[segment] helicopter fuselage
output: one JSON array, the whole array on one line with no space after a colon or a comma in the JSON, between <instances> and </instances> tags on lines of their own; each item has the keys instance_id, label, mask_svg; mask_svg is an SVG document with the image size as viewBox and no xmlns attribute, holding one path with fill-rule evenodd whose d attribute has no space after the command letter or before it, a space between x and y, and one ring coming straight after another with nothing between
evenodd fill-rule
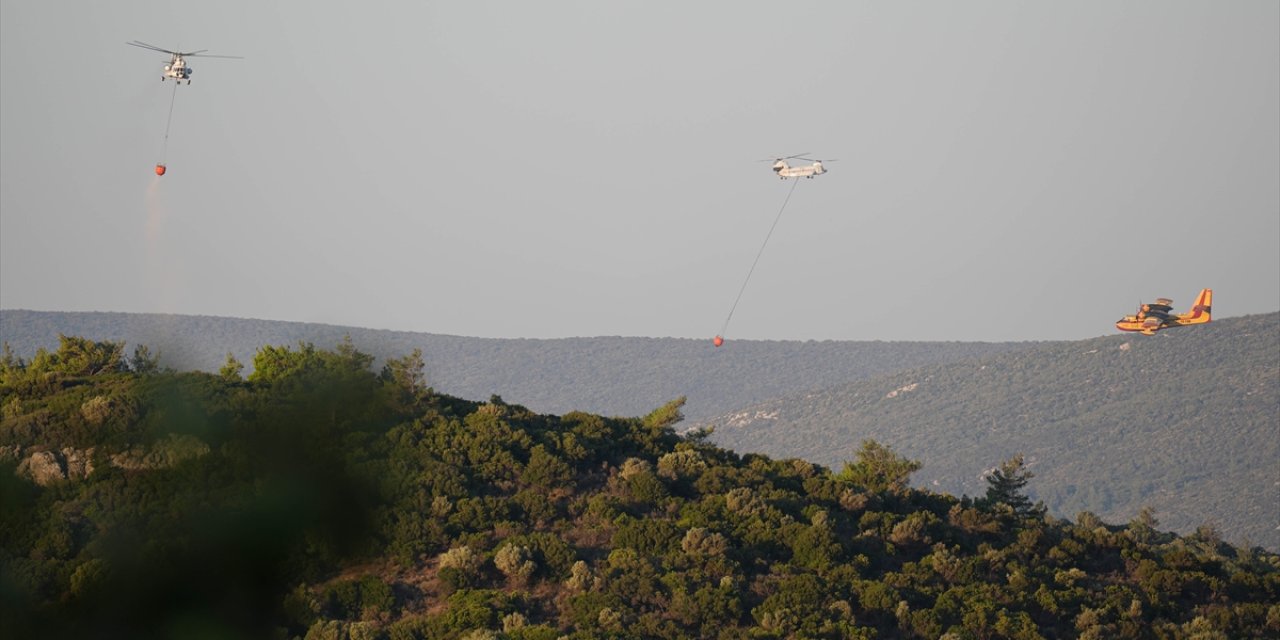
<instances>
[{"instance_id":1,"label":"helicopter fuselage","mask_svg":"<svg viewBox=\"0 0 1280 640\"><path fill-rule=\"evenodd\" d=\"M773 165L773 169L778 175L780 179L795 178L810 178L827 173L821 161L815 161L813 164L793 167L789 165L784 160L780 160Z\"/></svg>"},{"instance_id":2,"label":"helicopter fuselage","mask_svg":"<svg viewBox=\"0 0 1280 640\"><path fill-rule=\"evenodd\" d=\"M162 77L162 81L168 78L172 78L179 81L186 80L189 85L191 77L194 70L189 66L185 62L181 56L175 56L169 64L165 65Z\"/></svg>"}]
</instances>

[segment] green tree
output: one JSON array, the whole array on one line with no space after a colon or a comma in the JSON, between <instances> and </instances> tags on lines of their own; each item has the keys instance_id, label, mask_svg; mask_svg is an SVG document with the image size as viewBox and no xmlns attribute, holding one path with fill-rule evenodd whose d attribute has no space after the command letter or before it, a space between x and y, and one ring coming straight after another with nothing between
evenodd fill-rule
<instances>
[{"instance_id":1,"label":"green tree","mask_svg":"<svg viewBox=\"0 0 1280 640\"><path fill-rule=\"evenodd\" d=\"M219 370L218 375L225 380L232 381L240 381L241 375L244 365L238 361L232 353L228 352L224 363Z\"/></svg>"},{"instance_id":2,"label":"green tree","mask_svg":"<svg viewBox=\"0 0 1280 640\"><path fill-rule=\"evenodd\" d=\"M345 365L348 369L356 371L368 371L374 360L374 357L368 354L363 353L356 349L349 334L347 334L334 350L338 358L337 363Z\"/></svg>"},{"instance_id":3,"label":"green tree","mask_svg":"<svg viewBox=\"0 0 1280 640\"><path fill-rule=\"evenodd\" d=\"M367 372L374 358L357 350L353 345L348 335L333 351L318 349L312 343L300 342L296 351L286 346L265 346L254 355L254 371L249 377L250 382L275 382L298 375L319 373L344 374Z\"/></svg>"},{"instance_id":4,"label":"green tree","mask_svg":"<svg viewBox=\"0 0 1280 640\"><path fill-rule=\"evenodd\" d=\"M644 417L642 422L645 427L653 430L657 430L669 428L682 420L684 416L680 410L686 402L686 397L682 396L656 409Z\"/></svg>"},{"instance_id":5,"label":"green tree","mask_svg":"<svg viewBox=\"0 0 1280 640\"><path fill-rule=\"evenodd\" d=\"M570 465L548 450L544 444L536 444L530 451L529 459L521 475L521 480L528 485L548 490L557 487L566 485L572 482L574 474Z\"/></svg>"},{"instance_id":6,"label":"green tree","mask_svg":"<svg viewBox=\"0 0 1280 640\"><path fill-rule=\"evenodd\" d=\"M869 439L863 441L855 463L847 462L839 476L843 480L866 487L869 491L878 492L887 491L891 493L900 494L907 490L910 475L922 467L922 463L902 457L874 440Z\"/></svg>"},{"instance_id":7,"label":"green tree","mask_svg":"<svg viewBox=\"0 0 1280 640\"><path fill-rule=\"evenodd\" d=\"M0 368L6 370L10 368L21 368L26 364L15 355L11 346L8 341L4 341L0 358Z\"/></svg>"},{"instance_id":8,"label":"green tree","mask_svg":"<svg viewBox=\"0 0 1280 640\"><path fill-rule=\"evenodd\" d=\"M499 570L510 578L522 583L527 581L538 568L532 553L528 547L522 545L507 543L500 547L494 556L494 564Z\"/></svg>"},{"instance_id":9,"label":"green tree","mask_svg":"<svg viewBox=\"0 0 1280 640\"><path fill-rule=\"evenodd\" d=\"M160 357L159 353L152 354L150 349L145 345L139 345L135 347L132 357L129 359L128 366L129 370L141 374L153 374L159 371L159 361Z\"/></svg>"},{"instance_id":10,"label":"green tree","mask_svg":"<svg viewBox=\"0 0 1280 640\"><path fill-rule=\"evenodd\" d=\"M249 375L250 382L270 382L280 380L292 375L303 372L309 364L317 363L316 349L312 343L301 342L296 352L287 346L275 346L267 345L258 350L253 359L254 372Z\"/></svg>"},{"instance_id":11,"label":"green tree","mask_svg":"<svg viewBox=\"0 0 1280 640\"><path fill-rule=\"evenodd\" d=\"M380 376L384 381L392 383L395 387L408 394L415 397L421 395L426 389L425 363L420 348L415 348L410 354L400 358L393 358L386 361L381 372Z\"/></svg>"},{"instance_id":12,"label":"green tree","mask_svg":"<svg viewBox=\"0 0 1280 640\"><path fill-rule=\"evenodd\" d=\"M97 342L81 337L59 334L60 345L58 351L51 354L42 349L38 351L28 369L38 372L53 372L66 374L72 376L87 376L120 371L126 368L123 353L125 343L112 341Z\"/></svg>"},{"instance_id":13,"label":"green tree","mask_svg":"<svg viewBox=\"0 0 1280 640\"><path fill-rule=\"evenodd\" d=\"M1007 505L1017 516L1039 516L1044 514L1046 508L1041 504L1033 505L1031 501L1022 491L1035 475L1026 468L1023 453L1018 453L987 474L988 489L983 504L989 508L998 505Z\"/></svg>"},{"instance_id":14,"label":"green tree","mask_svg":"<svg viewBox=\"0 0 1280 640\"><path fill-rule=\"evenodd\" d=\"M11 384L20 379L25 372L28 364L22 359L16 356L8 342L4 340L2 351L0 354L0 384Z\"/></svg>"}]
</instances>

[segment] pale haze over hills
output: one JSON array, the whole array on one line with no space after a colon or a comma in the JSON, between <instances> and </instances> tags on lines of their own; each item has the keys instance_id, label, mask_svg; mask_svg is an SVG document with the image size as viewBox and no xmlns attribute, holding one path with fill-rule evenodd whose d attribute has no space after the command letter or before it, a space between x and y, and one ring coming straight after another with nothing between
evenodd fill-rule
<instances>
[{"instance_id":1,"label":"pale haze over hills","mask_svg":"<svg viewBox=\"0 0 1280 640\"><path fill-rule=\"evenodd\" d=\"M59 333L126 342L128 350L140 344L158 352L164 365L183 370L217 371L230 352L251 371L253 355L265 345L296 347L302 341L330 349L349 335L356 347L380 358L404 356L416 348L423 350L427 380L437 391L480 400L495 394L539 412L557 414L577 410L624 416L641 416L679 396L687 397L684 413L690 420L707 417L774 397L916 366L950 361L1026 347L1033 343L738 341L718 350L705 340L612 337L507 340L374 330L354 327L211 317L108 313L64 313L0 310L0 335L20 357L30 357L38 348L57 349Z\"/></svg>"}]
</instances>

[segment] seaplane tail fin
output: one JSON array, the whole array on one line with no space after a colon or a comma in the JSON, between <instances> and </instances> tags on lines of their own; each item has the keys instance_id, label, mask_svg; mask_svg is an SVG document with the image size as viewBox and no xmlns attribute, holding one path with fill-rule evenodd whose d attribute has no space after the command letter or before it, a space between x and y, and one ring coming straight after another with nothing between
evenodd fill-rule
<instances>
[{"instance_id":1,"label":"seaplane tail fin","mask_svg":"<svg viewBox=\"0 0 1280 640\"><path fill-rule=\"evenodd\" d=\"M1180 324L1194 324L1207 323L1211 321L1212 289L1202 289L1197 298L1190 311L1180 316L1179 321Z\"/></svg>"}]
</instances>

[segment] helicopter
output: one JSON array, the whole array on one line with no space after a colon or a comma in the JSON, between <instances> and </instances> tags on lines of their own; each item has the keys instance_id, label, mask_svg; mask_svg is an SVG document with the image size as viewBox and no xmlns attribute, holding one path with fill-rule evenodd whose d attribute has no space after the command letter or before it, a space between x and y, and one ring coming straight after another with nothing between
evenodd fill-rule
<instances>
[{"instance_id":1,"label":"helicopter","mask_svg":"<svg viewBox=\"0 0 1280 640\"><path fill-rule=\"evenodd\" d=\"M171 54L170 64L165 65L161 79L173 78L180 83L183 79L190 86L193 68L187 64L185 58L190 57L202 57L236 59L244 59L240 56L233 56L205 54L206 49L190 52L181 52L168 50L136 40L125 43L129 45L164 53Z\"/></svg>"},{"instance_id":2,"label":"helicopter","mask_svg":"<svg viewBox=\"0 0 1280 640\"><path fill-rule=\"evenodd\" d=\"M803 177L810 179L828 172L823 165L824 161L805 157L808 153L762 160L763 162L772 160L774 163L772 167L773 171L778 174L780 179L797 178ZM786 161L792 159L802 160L813 163L809 165L791 166ZM825 162L832 162L837 161L833 159Z\"/></svg>"}]
</instances>

